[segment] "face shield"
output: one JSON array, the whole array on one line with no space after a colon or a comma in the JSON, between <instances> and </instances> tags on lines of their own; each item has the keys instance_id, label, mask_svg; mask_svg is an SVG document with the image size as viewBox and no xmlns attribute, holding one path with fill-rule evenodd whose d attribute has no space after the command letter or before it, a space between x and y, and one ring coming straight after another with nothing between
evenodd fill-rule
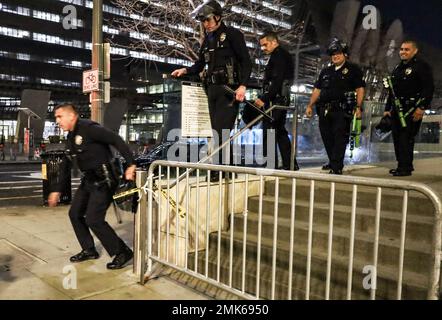
<instances>
[{"instance_id":1,"label":"face shield","mask_svg":"<svg viewBox=\"0 0 442 320\"><path fill-rule=\"evenodd\" d=\"M222 14L222 9L220 5L215 1L206 1L193 10L190 15L193 19L203 22L213 16L221 16Z\"/></svg>"}]
</instances>

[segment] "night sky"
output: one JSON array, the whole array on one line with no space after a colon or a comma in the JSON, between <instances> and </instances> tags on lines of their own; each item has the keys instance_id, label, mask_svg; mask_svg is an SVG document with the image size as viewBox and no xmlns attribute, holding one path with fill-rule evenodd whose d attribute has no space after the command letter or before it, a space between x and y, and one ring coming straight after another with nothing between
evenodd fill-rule
<instances>
[{"instance_id":1,"label":"night sky","mask_svg":"<svg viewBox=\"0 0 442 320\"><path fill-rule=\"evenodd\" d=\"M414 38L418 41L423 41L442 49L442 0L361 0L362 5L375 5L381 12L383 28L387 28L385 24L387 21L387 26L397 18L398 18L402 21L406 35Z\"/></svg>"}]
</instances>

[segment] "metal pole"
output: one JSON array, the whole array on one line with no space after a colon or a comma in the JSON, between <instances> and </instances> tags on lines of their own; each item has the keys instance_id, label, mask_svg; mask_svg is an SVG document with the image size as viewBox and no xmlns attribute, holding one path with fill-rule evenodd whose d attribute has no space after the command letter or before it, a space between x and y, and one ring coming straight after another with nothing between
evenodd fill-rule
<instances>
[{"instance_id":1,"label":"metal pole","mask_svg":"<svg viewBox=\"0 0 442 320\"><path fill-rule=\"evenodd\" d=\"M294 108L292 122L292 142L290 160L290 170L294 170L294 166L295 162L297 147L297 118L298 114L297 97L297 93L295 93L294 102Z\"/></svg>"},{"instance_id":2,"label":"metal pole","mask_svg":"<svg viewBox=\"0 0 442 320\"><path fill-rule=\"evenodd\" d=\"M32 158L32 153L31 144L32 146L31 139L31 130L30 125L31 113L29 113L28 118L28 125L27 129L28 131L28 160L31 160Z\"/></svg>"},{"instance_id":3,"label":"metal pole","mask_svg":"<svg viewBox=\"0 0 442 320\"><path fill-rule=\"evenodd\" d=\"M104 90L103 73L104 69L103 42L102 25L103 9L103 5L102 0L93 0L92 42L92 69L98 69L99 79L99 91L91 92L90 98L91 102L91 120L95 121L103 125L104 113Z\"/></svg>"}]
</instances>

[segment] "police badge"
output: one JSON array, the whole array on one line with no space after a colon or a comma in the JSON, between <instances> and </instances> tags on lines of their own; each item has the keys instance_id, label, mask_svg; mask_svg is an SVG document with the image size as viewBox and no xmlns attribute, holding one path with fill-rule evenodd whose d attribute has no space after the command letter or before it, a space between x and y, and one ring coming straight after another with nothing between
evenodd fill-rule
<instances>
[{"instance_id":1,"label":"police badge","mask_svg":"<svg viewBox=\"0 0 442 320\"><path fill-rule=\"evenodd\" d=\"M349 71L347 68L344 68L342 72L342 74L346 75Z\"/></svg>"},{"instance_id":2,"label":"police badge","mask_svg":"<svg viewBox=\"0 0 442 320\"><path fill-rule=\"evenodd\" d=\"M226 33L222 33L220 36L220 40L221 42L225 41L226 37Z\"/></svg>"},{"instance_id":3,"label":"police badge","mask_svg":"<svg viewBox=\"0 0 442 320\"><path fill-rule=\"evenodd\" d=\"M76 135L75 138L75 144L77 145L81 145L83 141L83 140L82 136L78 135Z\"/></svg>"},{"instance_id":4,"label":"police badge","mask_svg":"<svg viewBox=\"0 0 442 320\"><path fill-rule=\"evenodd\" d=\"M408 68L405 70L405 74L408 75L410 75L412 72L413 71L412 68Z\"/></svg>"}]
</instances>

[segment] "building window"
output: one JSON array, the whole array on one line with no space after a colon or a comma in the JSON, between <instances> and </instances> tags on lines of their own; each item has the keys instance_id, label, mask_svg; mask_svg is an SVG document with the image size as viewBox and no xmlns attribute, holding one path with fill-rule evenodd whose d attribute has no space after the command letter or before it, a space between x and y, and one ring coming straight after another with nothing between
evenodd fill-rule
<instances>
[{"instance_id":1,"label":"building window","mask_svg":"<svg viewBox=\"0 0 442 320\"><path fill-rule=\"evenodd\" d=\"M29 38L30 36L30 32L24 30L20 30L11 28L4 27L0 27L0 35L3 35L16 38Z\"/></svg>"}]
</instances>

